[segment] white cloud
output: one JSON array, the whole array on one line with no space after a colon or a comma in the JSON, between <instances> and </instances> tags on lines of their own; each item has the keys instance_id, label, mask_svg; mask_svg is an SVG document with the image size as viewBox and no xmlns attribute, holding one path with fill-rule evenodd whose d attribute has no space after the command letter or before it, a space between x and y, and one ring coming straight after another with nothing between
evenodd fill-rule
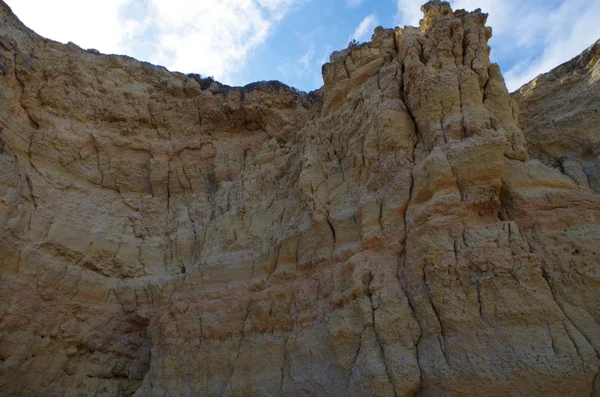
<instances>
[{"instance_id":1,"label":"white cloud","mask_svg":"<svg viewBox=\"0 0 600 397\"><path fill-rule=\"evenodd\" d=\"M364 18L353 33L352 38L358 41L366 41L370 40L370 38L375 28L378 24L377 18L374 14L370 14Z\"/></svg>"},{"instance_id":2,"label":"white cloud","mask_svg":"<svg viewBox=\"0 0 600 397\"><path fill-rule=\"evenodd\" d=\"M79 0L6 0L9 5L22 22L43 36L66 43L72 41L84 48L95 48L108 53L116 53L121 52L121 43L128 33L128 27L119 22L119 10L128 0L83 1Z\"/></svg>"},{"instance_id":3,"label":"white cloud","mask_svg":"<svg viewBox=\"0 0 600 397\"><path fill-rule=\"evenodd\" d=\"M231 81L235 72L242 66L252 50L265 41L272 27L268 12L264 12L255 2L248 0L205 0L201 2L190 2L186 0L151 0L150 23L146 25L146 29L155 31L157 38L155 48L150 61L165 65L171 69L186 72L196 72L213 75L219 80Z\"/></svg>"},{"instance_id":4,"label":"white cloud","mask_svg":"<svg viewBox=\"0 0 600 397\"><path fill-rule=\"evenodd\" d=\"M490 44L492 48L492 60L504 66L504 74L509 91L515 90L538 75L548 71L575 56L597 40L600 36L600 0L562 0L558 3L541 0L451 0L452 8L471 10L478 8L489 14L488 23L493 29L493 36ZM396 0L398 14L395 21L401 26L408 24L417 26L422 14L420 10L421 0Z\"/></svg>"},{"instance_id":5,"label":"white cloud","mask_svg":"<svg viewBox=\"0 0 600 397\"><path fill-rule=\"evenodd\" d=\"M543 18L543 22L539 22L543 27L537 27L534 32L548 30L545 35L539 37L540 45L543 49L540 56L530 61L520 63L509 69L505 74L506 81L509 91L513 91L542 73L546 72L576 56L600 38L600 3L596 0L573 0L565 3L559 8L550 13Z\"/></svg>"},{"instance_id":6,"label":"white cloud","mask_svg":"<svg viewBox=\"0 0 600 397\"><path fill-rule=\"evenodd\" d=\"M418 0L396 0L397 10L397 14L396 18L398 26L406 26L404 25L418 26L419 22L423 15L420 8L424 1Z\"/></svg>"},{"instance_id":7,"label":"white cloud","mask_svg":"<svg viewBox=\"0 0 600 397\"><path fill-rule=\"evenodd\" d=\"M219 80L231 84L238 84L236 76L254 50L268 38L274 27L292 7L306 0L203 0L199 1L177 0L113 0L93 1L71 0L9 0L11 7L24 23L42 35L63 42L72 41L85 48L91 47L107 53L123 53L182 72L195 72L213 76Z\"/></svg>"}]
</instances>

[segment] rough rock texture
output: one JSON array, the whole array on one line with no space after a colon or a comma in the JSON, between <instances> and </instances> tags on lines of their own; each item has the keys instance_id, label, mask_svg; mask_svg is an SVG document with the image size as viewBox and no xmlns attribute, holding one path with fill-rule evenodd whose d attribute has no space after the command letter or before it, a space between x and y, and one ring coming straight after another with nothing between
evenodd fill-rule
<instances>
[{"instance_id":1,"label":"rough rock texture","mask_svg":"<svg viewBox=\"0 0 600 397\"><path fill-rule=\"evenodd\" d=\"M45 40L23 26L4 3L0 3L0 321L0 394L8 396L342 396L465 396L469 395L599 396L600 331L600 196L573 178L529 157L515 102L510 98L497 65L489 63L487 16L480 12L452 11L446 2L427 2L420 28L376 29L372 41L334 54L323 68L324 88L311 94L298 93L279 83L260 83L234 89L120 56L108 56ZM598 107L598 93L591 87L588 105ZM581 74L579 63L567 75ZM531 148L538 136L530 134Z\"/></svg>"},{"instance_id":2,"label":"rough rock texture","mask_svg":"<svg viewBox=\"0 0 600 397\"><path fill-rule=\"evenodd\" d=\"M600 194L600 39L579 56L549 72L538 77L517 91L514 95L520 106L520 124L528 140L528 150L531 155L550 166L554 166L573 179L581 189L592 190Z\"/></svg>"}]
</instances>

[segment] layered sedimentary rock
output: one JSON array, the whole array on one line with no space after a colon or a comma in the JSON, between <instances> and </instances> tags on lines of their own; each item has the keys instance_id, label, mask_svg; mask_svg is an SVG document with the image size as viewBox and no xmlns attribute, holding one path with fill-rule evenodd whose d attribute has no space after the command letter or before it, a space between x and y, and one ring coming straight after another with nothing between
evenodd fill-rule
<instances>
[{"instance_id":1,"label":"layered sedimentary rock","mask_svg":"<svg viewBox=\"0 0 600 397\"><path fill-rule=\"evenodd\" d=\"M541 100L521 100L522 122L497 65L490 64L486 13L453 11L446 2L432 1L425 5L420 28L376 29L372 41L335 53L323 68L324 88L306 95L278 83L257 83L241 88L232 88L123 57L103 55L43 39L21 24L6 5L0 2L0 291L0 390L2 395L231 396L441 396L487 395L578 396L598 395L600 336L600 195L550 165L535 147L537 139L523 119ZM588 105L598 106L598 95L590 88ZM578 64L565 75L580 73Z\"/></svg>"},{"instance_id":2,"label":"layered sedimentary rock","mask_svg":"<svg viewBox=\"0 0 600 397\"><path fill-rule=\"evenodd\" d=\"M520 106L520 124L527 137L529 154L546 164L557 168L574 180L580 188L594 191L600 194L600 102L599 98L600 86L600 39L579 56L549 72L538 77L517 91L514 95Z\"/></svg>"}]
</instances>

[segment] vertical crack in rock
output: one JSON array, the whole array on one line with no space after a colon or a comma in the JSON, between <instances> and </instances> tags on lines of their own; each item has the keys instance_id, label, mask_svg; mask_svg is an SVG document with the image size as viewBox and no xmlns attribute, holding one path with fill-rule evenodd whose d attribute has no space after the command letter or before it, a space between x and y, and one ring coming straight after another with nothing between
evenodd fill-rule
<instances>
[{"instance_id":1,"label":"vertical crack in rock","mask_svg":"<svg viewBox=\"0 0 600 397\"><path fill-rule=\"evenodd\" d=\"M353 357L352 364L351 363L349 374L344 391L343 396L347 396L348 394L348 390L352 381L354 374L354 370L360 354L361 352L364 334L368 326L369 325L365 324L360 334L359 339L358 347Z\"/></svg>"},{"instance_id":2,"label":"vertical crack in rock","mask_svg":"<svg viewBox=\"0 0 600 397\"><path fill-rule=\"evenodd\" d=\"M480 318L482 318L483 320L484 314L484 307L481 294L481 285L480 281L477 281L476 289L477 291L477 297L479 312Z\"/></svg>"},{"instance_id":3,"label":"vertical crack in rock","mask_svg":"<svg viewBox=\"0 0 600 397\"><path fill-rule=\"evenodd\" d=\"M334 252L336 248L337 244L336 233L335 229L331 221L329 210L326 210L326 221L330 230L333 241L332 251L330 252Z\"/></svg>"},{"instance_id":4,"label":"vertical crack in rock","mask_svg":"<svg viewBox=\"0 0 600 397\"><path fill-rule=\"evenodd\" d=\"M444 357L446 363L450 368L450 362L448 356L446 342L446 335L444 331L444 326L438 309L432 299L430 294L430 290L425 267L423 269L423 282L425 297L428 301L431 307L439 325L441 334L438 338L440 349Z\"/></svg>"},{"instance_id":5,"label":"vertical crack in rock","mask_svg":"<svg viewBox=\"0 0 600 397\"><path fill-rule=\"evenodd\" d=\"M373 299L373 293L371 289L371 283L374 277L372 273L369 273L368 283L366 287L367 294L370 302L371 310L371 320L373 329L377 343L379 347L381 358L384 365L387 377L392 387L395 396L399 395L398 394L394 380L393 373L389 367L387 362L384 345L382 344L377 327L376 317L375 313L377 309L374 304Z\"/></svg>"},{"instance_id":6,"label":"vertical crack in rock","mask_svg":"<svg viewBox=\"0 0 600 397\"><path fill-rule=\"evenodd\" d=\"M424 379L423 369L421 360L422 360L420 353L420 348L424 333L424 330L420 319L416 310L414 306L413 299L409 293L405 281L407 277L403 274L402 278L398 277L400 288L404 296L411 311L411 315L417 324L419 328L419 335L415 345L414 346L416 356L417 364L419 368L419 389L422 387ZM400 275L400 268L402 267L402 263L405 259L406 253L404 250L398 257L398 265L397 274Z\"/></svg>"},{"instance_id":7,"label":"vertical crack in rock","mask_svg":"<svg viewBox=\"0 0 600 397\"><path fill-rule=\"evenodd\" d=\"M283 345L283 362L281 368L281 376L279 388L278 393L279 395L283 395L283 389L286 375L286 371L288 366L288 348L287 346L290 335L290 333L288 333L285 338Z\"/></svg>"},{"instance_id":8,"label":"vertical crack in rock","mask_svg":"<svg viewBox=\"0 0 600 397\"><path fill-rule=\"evenodd\" d=\"M237 345L236 355L232 364L228 379L223 388L219 394L223 397L227 392L228 388L231 386L231 382L236 368L246 336L246 329L247 321L249 317L251 311L252 299L248 303L240 331L240 338Z\"/></svg>"},{"instance_id":9,"label":"vertical crack in rock","mask_svg":"<svg viewBox=\"0 0 600 397\"><path fill-rule=\"evenodd\" d=\"M596 397L600 396L600 368L599 370L595 377L594 377L592 389L590 396L591 397Z\"/></svg>"},{"instance_id":10,"label":"vertical crack in rock","mask_svg":"<svg viewBox=\"0 0 600 397\"><path fill-rule=\"evenodd\" d=\"M38 206L35 196L34 190L33 188L33 184L29 175L25 174L25 178L27 183L29 194L29 196L34 207L32 212L30 213L28 223L28 232L31 233L32 225L31 227L32 220L36 212L37 212Z\"/></svg>"}]
</instances>

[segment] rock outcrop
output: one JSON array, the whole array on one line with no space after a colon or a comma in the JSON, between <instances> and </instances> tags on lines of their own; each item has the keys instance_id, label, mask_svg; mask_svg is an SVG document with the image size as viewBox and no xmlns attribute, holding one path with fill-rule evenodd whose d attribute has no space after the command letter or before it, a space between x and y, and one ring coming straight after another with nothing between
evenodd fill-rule
<instances>
[{"instance_id":1,"label":"rock outcrop","mask_svg":"<svg viewBox=\"0 0 600 397\"><path fill-rule=\"evenodd\" d=\"M43 39L20 23L5 4L0 2L0 337L0 394L8 396L302 396L465 396L470 395L599 396L600 334L600 196L595 188L598 124L584 124L599 104L597 51L559 71L562 80L574 81L567 92L548 78L520 91L521 119L497 65L490 64L486 13L453 11L446 2L432 1L423 6L424 17L419 28L376 29L372 41L335 53L323 68L324 88L305 95L274 81L234 89L121 56L108 56ZM571 122L555 122L556 134L543 127L555 114L580 120L587 128L585 144ZM550 165L562 155L581 166L589 184L563 164L564 173ZM560 98L585 91L572 106ZM561 135L567 146L545 144Z\"/></svg>"},{"instance_id":2,"label":"rock outcrop","mask_svg":"<svg viewBox=\"0 0 600 397\"><path fill-rule=\"evenodd\" d=\"M600 39L579 56L547 73L538 77L518 90L514 95L520 106L520 125L527 137L529 154L548 165L557 168L574 180L581 189L592 190L600 195L600 102L599 98L600 86Z\"/></svg>"}]
</instances>

